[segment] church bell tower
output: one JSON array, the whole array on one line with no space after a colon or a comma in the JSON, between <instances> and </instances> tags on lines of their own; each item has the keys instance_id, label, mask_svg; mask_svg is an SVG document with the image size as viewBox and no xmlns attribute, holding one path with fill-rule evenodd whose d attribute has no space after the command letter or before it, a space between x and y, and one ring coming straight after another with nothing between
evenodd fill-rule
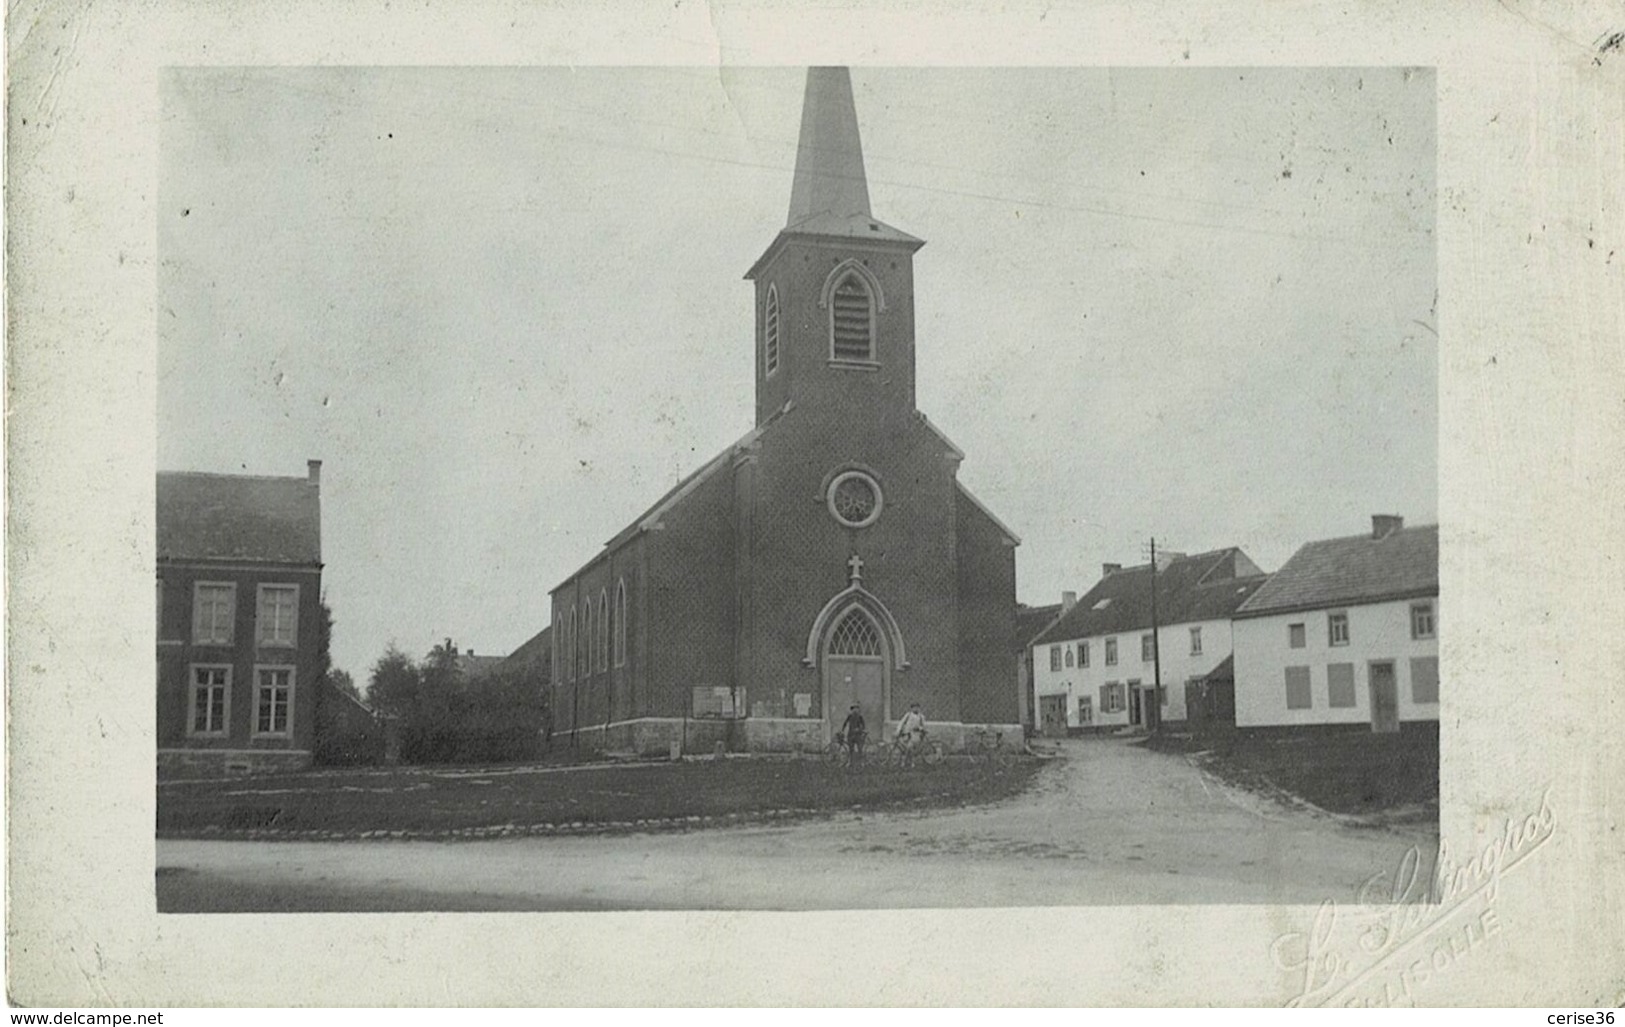
<instances>
[{"instance_id":1,"label":"church bell tower","mask_svg":"<svg viewBox=\"0 0 1625 1027\"><path fill-rule=\"evenodd\" d=\"M846 68L813 68L808 71L787 224L745 276L755 284L756 423L760 425L789 403L840 409L843 414L860 418L880 405L911 413L915 408L915 350L912 255L924 242L876 219L871 212L850 76Z\"/></svg>"}]
</instances>

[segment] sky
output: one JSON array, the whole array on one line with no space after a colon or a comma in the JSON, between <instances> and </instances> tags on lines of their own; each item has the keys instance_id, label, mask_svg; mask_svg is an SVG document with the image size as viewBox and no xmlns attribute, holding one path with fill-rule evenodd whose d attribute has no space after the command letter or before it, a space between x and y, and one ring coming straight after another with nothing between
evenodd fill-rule
<instances>
[{"instance_id":1,"label":"sky","mask_svg":"<svg viewBox=\"0 0 1625 1027\"><path fill-rule=\"evenodd\" d=\"M483 655L508 653L549 623L548 592L666 490L753 426L753 291L742 275L784 226L806 73L801 68L171 68L162 79L158 225L158 469L303 476L307 459L323 459L323 590L334 612L333 664L362 680L388 644L419 656L446 637ZM1274 571L1305 541L1365 532L1374 512L1432 524L1438 507L1434 75L1426 69L856 69L852 75L874 216L927 241L915 258L918 405L966 454L959 479L1018 535L1017 598L1037 605L1092 586L1103 562L1138 563L1147 541L1185 553L1236 545Z\"/></svg>"}]
</instances>

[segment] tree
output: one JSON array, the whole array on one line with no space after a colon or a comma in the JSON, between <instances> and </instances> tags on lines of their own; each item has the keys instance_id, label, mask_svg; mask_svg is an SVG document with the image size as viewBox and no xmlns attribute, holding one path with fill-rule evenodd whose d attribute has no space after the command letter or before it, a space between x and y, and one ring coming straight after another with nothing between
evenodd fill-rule
<instances>
[{"instance_id":1,"label":"tree","mask_svg":"<svg viewBox=\"0 0 1625 1027\"><path fill-rule=\"evenodd\" d=\"M351 696L359 701L362 697L361 691L350 674L346 671L339 669L332 669L328 671L327 680L334 688Z\"/></svg>"},{"instance_id":2,"label":"tree","mask_svg":"<svg viewBox=\"0 0 1625 1027\"><path fill-rule=\"evenodd\" d=\"M422 674L416 663L392 642L372 668L366 695L368 704L378 711L411 720L416 715L420 700Z\"/></svg>"},{"instance_id":3,"label":"tree","mask_svg":"<svg viewBox=\"0 0 1625 1027\"><path fill-rule=\"evenodd\" d=\"M320 681L328 675L331 668L330 650L334 621L331 609L327 603L324 594L319 601L318 619L315 626L317 659L316 668L316 680Z\"/></svg>"}]
</instances>

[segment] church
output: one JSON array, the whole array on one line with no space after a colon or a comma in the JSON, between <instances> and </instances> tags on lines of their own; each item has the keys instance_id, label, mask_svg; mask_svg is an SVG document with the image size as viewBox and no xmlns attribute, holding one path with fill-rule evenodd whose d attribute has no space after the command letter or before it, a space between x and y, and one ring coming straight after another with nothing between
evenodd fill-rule
<instances>
[{"instance_id":1,"label":"church","mask_svg":"<svg viewBox=\"0 0 1625 1027\"><path fill-rule=\"evenodd\" d=\"M1014 649L1016 537L956 479L964 454L917 409L913 258L924 242L873 217L870 207L850 76L845 68L813 68L808 74L787 224L746 274L755 291L755 427L676 485L551 593L554 742L617 752L795 751L822 748L856 703L875 738L918 702L935 738L959 748L976 728L1003 730L1007 744L1020 738L1021 707Z\"/></svg>"}]
</instances>

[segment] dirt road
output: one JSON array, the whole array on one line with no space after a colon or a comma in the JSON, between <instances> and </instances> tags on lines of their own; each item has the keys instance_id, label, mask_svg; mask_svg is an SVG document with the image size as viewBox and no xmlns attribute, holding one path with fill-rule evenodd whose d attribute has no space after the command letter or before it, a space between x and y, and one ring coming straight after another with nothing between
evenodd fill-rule
<instances>
[{"instance_id":1,"label":"dirt road","mask_svg":"<svg viewBox=\"0 0 1625 1027\"><path fill-rule=\"evenodd\" d=\"M1222 784L1176 756L1152 752L1112 739L1069 741L1027 794L993 806L947 812L850 814L798 824L670 833L449 842L252 842L160 840L157 845L160 911L289 910L808 909L1169 903L1311 903L1352 900L1362 884L1379 875L1392 879L1413 847L1427 862L1437 845L1436 828L1353 828L1326 816L1286 809Z\"/></svg>"}]
</instances>

